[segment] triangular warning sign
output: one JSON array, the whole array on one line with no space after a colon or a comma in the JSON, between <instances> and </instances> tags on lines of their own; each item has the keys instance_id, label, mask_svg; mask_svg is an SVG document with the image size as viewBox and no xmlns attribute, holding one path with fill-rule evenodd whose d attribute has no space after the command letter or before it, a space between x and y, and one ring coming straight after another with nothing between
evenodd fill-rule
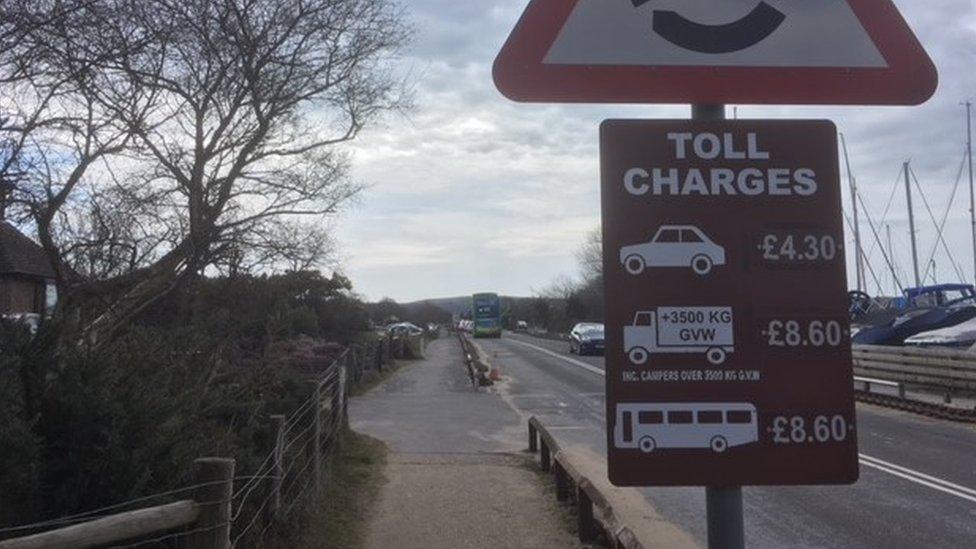
<instances>
[{"instance_id":1,"label":"triangular warning sign","mask_svg":"<svg viewBox=\"0 0 976 549\"><path fill-rule=\"evenodd\" d=\"M914 105L931 98L937 86L937 70L891 0L532 0L495 62L494 77L498 89L512 100L538 102L853 104Z\"/></svg>"}]
</instances>

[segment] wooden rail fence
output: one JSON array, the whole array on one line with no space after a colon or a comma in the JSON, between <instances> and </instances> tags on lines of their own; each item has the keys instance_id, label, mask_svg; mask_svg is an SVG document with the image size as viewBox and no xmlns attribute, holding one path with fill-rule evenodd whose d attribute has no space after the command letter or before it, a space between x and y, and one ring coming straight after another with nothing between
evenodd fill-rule
<instances>
[{"instance_id":1,"label":"wooden rail fence","mask_svg":"<svg viewBox=\"0 0 976 549\"><path fill-rule=\"evenodd\" d=\"M383 338L373 347L348 349L317 377L309 380L310 394L306 401L287 416L277 415L269 417L273 436L272 448L253 475L234 477L235 463L233 459L205 458L195 460L194 485L162 494L156 494L93 511L27 525L0 529L0 549L70 549L132 542L122 547L135 547L168 540L188 549L228 549L232 547L261 546L265 532L288 517L289 513L311 492L323 487L325 474L323 468L327 454L337 449L341 441L341 432L347 425L348 385L370 370L380 371L396 357L412 353L408 338ZM158 505L105 514L156 499L171 498L175 494L192 497ZM423 344L413 343L413 352L423 353ZM11 535L21 537L2 539Z\"/></svg>"}]
</instances>

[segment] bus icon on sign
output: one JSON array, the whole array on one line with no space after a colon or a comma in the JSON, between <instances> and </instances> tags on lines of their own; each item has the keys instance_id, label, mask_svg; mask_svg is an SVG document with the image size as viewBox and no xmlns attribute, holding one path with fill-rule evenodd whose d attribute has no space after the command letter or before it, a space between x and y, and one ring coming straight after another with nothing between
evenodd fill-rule
<instances>
[{"instance_id":1,"label":"bus icon on sign","mask_svg":"<svg viewBox=\"0 0 976 549\"><path fill-rule=\"evenodd\" d=\"M644 453L670 449L708 449L721 455L729 449L758 442L758 420L756 407L749 403L640 403L636 404L618 404L614 432L614 446L619 449L637 449Z\"/></svg>"}]
</instances>

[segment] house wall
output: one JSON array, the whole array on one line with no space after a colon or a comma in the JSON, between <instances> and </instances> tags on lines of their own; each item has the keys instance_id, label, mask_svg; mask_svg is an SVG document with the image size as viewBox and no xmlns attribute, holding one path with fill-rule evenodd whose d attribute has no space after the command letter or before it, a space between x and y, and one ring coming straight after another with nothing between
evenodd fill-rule
<instances>
[{"instance_id":1,"label":"house wall","mask_svg":"<svg viewBox=\"0 0 976 549\"><path fill-rule=\"evenodd\" d=\"M0 277L0 314L31 313L42 313L44 309L45 281L23 277Z\"/></svg>"}]
</instances>

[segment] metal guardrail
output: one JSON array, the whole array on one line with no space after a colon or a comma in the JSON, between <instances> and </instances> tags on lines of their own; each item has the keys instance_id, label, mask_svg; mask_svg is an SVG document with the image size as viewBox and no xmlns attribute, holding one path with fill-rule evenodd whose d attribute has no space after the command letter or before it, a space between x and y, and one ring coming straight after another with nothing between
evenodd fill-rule
<instances>
[{"instance_id":1,"label":"metal guardrail","mask_svg":"<svg viewBox=\"0 0 976 549\"><path fill-rule=\"evenodd\" d=\"M631 530L626 526L621 524L609 501L596 485L579 472L578 468L574 466L570 457L560 449L557 442L537 418L533 417L528 420L529 452L539 452L541 469L546 472L552 472L555 478L557 502L573 502L577 506L578 528L578 538L583 543L594 543L602 536L608 543L610 547L624 549L640 549L644 547Z\"/></svg>"},{"instance_id":2,"label":"metal guardrail","mask_svg":"<svg viewBox=\"0 0 976 549\"><path fill-rule=\"evenodd\" d=\"M860 389L866 393L872 393L872 387L879 386L893 388L897 391L898 397L903 399L906 398L906 385L900 382L880 379L855 376L854 379L854 383L855 389L858 389L858 384L862 385Z\"/></svg>"},{"instance_id":3,"label":"metal guardrail","mask_svg":"<svg viewBox=\"0 0 976 549\"><path fill-rule=\"evenodd\" d=\"M855 374L860 377L872 378L899 382L944 393L963 391L976 391L976 354L965 351L920 348L856 345L852 347Z\"/></svg>"},{"instance_id":4,"label":"metal guardrail","mask_svg":"<svg viewBox=\"0 0 976 549\"><path fill-rule=\"evenodd\" d=\"M859 401L914 413L940 419L970 423L976 423L976 411L952 404L955 395L972 395L976 390L976 353L957 350L857 345L853 347L856 397ZM893 388L897 394L888 394L872 391L876 387ZM927 398L907 394L909 388L931 395ZM940 397L942 402L933 402L931 396Z\"/></svg>"}]
</instances>

